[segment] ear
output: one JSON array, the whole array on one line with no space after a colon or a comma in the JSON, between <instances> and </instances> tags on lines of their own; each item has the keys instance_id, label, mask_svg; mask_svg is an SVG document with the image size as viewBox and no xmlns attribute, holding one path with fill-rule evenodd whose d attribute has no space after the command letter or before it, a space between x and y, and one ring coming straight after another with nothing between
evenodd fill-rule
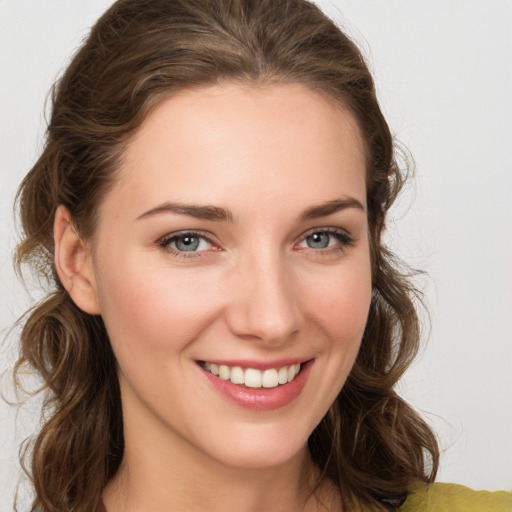
<instances>
[{"instance_id":1,"label":"ear","mask_svg":"<svg viewBox=\"0 0 512 512\"><path fill-rule=\"evenodd\" d=\"M77 233L68 209L61 204L57 209L54 221L55 269L63 285L76 305L85 312L91 314L100 314L95 276L90 249L85 242Z\"/></svg>"}]
</instances>

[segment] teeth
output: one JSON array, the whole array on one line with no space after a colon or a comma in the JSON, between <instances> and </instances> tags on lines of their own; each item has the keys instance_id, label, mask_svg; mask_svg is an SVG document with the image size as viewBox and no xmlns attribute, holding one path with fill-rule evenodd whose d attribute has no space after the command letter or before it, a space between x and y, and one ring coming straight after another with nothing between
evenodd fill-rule
<instances>
[{"instance_id":1,"label":"teeth","mask_svg":"<svg viewBox=\"0 0 512 512\"><path fill-rule=\"evenodd\" d=\"M244 370L240 367L233 367L232 369L231 367L230 378L231 382L235 384L244 384L245 382Z\"/></svg>"},{"instance_id":2,"label":"teeth","mask_svg":"<svg viewBox=\"0 0 512 512\"><path fill-rule=\"evenodd\" d=\"M276 369L268 369L263 372L262 377L262 386L266 388L270 388L277 387L278 385L278 373Z\"/></svg>"},{"instance_id":3,"label":"teeth","mask_svg":"<svg viewBox=\"0 0 512 512\"><path fill-rule=\"evenodd\" d=\"M288 381L288 371L287 367L283 367L279 369L278 376L278 383L281 384L286 384Z\"/></svg>"},{"instance_id":4,"label":"teeth","mask_svg":"<svg viewBox=\"0 0 512 512\"><path fill-rule=\"evenodd\" d=\"M229 380L230 376L230 369L228 366L224 365L220 365L219 368L219 377L224 380Z\"/></svg>"},{"instance_id":5,"label":"teeth","mask_svg":"<svg viewBox=\"0 0 512 512\"><path fill-rule=\"evenodd\" d=\"M295 366L293 365L288 368L287 377L287 381L290 382L294 379L295 375Z\"/></svg>"},{"instance_id":6,"label":"teeth","mask_svg":"<svg viewBox=\"0 0 512 512\"><path fill-rule=\"evenodd\" d=\"M251 368L243 369L238 366L232 367L205 362L203 366L204 369L224 380L230 380L233 384L242 385L252 388L273 388L293 381L296 376L300 371L301 365L300 363L279 368L273 368L262 371Z\"/></svg>"},{"instance_id":7,"label":"teeth","mask_svg":"<svg viewBox=\"0 0 512 512\"><path fill-rule=\"evenodd\" d=\"M261 371L254 369L249 368L245 370L245 384L247 387L256 388L260 388L262 384L262 375Z\"/></svg>"}]
</instances>

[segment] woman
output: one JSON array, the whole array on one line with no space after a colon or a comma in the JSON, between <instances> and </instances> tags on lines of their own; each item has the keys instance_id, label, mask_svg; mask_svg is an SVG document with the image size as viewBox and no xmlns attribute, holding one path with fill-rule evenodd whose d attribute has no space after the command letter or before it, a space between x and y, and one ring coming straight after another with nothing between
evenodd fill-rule
<instances>
[{"instance_id":1,"label":"woman","mask_svg":"<svg viewBox=\"0 0 512 512\"><path fill-rule=\"evenodd\" d=\"M230 507L246 510L391 510L403 504L412 511L437 495L422 488L436 477L438 451L433 433L392 389L417 351L418 323L413 303L415 290L393 265L392 255L380 244L386 213L402 185L389 130L377 104L371 77L356 47L314 7L302 1L121 1L103 16L57 86L44 152L20 188L19 203L25 238L18 248L18 263L33 263L55 283L55 291L27 317L22 335L22 364L28 363L41 374L50 393L49 416L34 444L31 467L36 493L34 510L200 510ZM497 503L509 498L497 495L489 498Z\"/></svg>"}]
</instances>

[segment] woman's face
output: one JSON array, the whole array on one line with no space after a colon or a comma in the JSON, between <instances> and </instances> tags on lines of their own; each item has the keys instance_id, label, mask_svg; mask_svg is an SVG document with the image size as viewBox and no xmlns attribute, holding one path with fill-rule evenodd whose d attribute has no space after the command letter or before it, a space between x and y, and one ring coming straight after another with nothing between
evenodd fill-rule
<instances>
[{"instance_id":1,"label":"woman's face","mask_svg":"<svg viewBox=\"0 0 512 512\"><path fill-rule=\"evenodd\" d=\"M117 182L102 204L93 246L93 261L97 298L119 365L127 450L136 445L141 450L155 450L160 454L186 453L238 467L261 467L280 464L304 453L307 440L341 389L358 353L370 303L371 281L365 186L365 162L362 140L353 117L322 96L298 84L259 87L223 84L183 92L163 101L147 118L126 149Z\"/></svg>"}]
</instances>

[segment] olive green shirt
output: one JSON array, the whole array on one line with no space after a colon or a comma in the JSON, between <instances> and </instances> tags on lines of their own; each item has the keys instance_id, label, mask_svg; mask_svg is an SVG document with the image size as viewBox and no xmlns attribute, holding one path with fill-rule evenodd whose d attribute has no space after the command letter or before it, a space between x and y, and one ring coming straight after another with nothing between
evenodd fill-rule
<instances>
[{"instance_id":1,"label":"olive green shirt","mask_svg":"<svg viewBox=\"0 0 512 512\"><path fill-rule=\"evenodd\" d=\"M512 492L498 491L493 492L485 491L476 491L466 487L455 484L437 483L427 487L422 487L410 493L407 499L398 510L398 512L512 512ZM369 509L356 507L357 512L371 512ZM105 508L102 504L97 512L104 512ZM228 503L226 510L230 509Z\"/></svg>"},{"instance_id":2,"label":"olive green shirt","mask_svg":"<svg viewBox=\"0 0 512 512\"><path fill-rule=\"evenodd\" d=\"M410 494L404 504L399 508L399 512L512 512L512 492L500 491L493 492L485 491L476 491L461 485L441 483L437 483L427 487L423 487L416 490Z\"/></svg>"}]
</instances>

